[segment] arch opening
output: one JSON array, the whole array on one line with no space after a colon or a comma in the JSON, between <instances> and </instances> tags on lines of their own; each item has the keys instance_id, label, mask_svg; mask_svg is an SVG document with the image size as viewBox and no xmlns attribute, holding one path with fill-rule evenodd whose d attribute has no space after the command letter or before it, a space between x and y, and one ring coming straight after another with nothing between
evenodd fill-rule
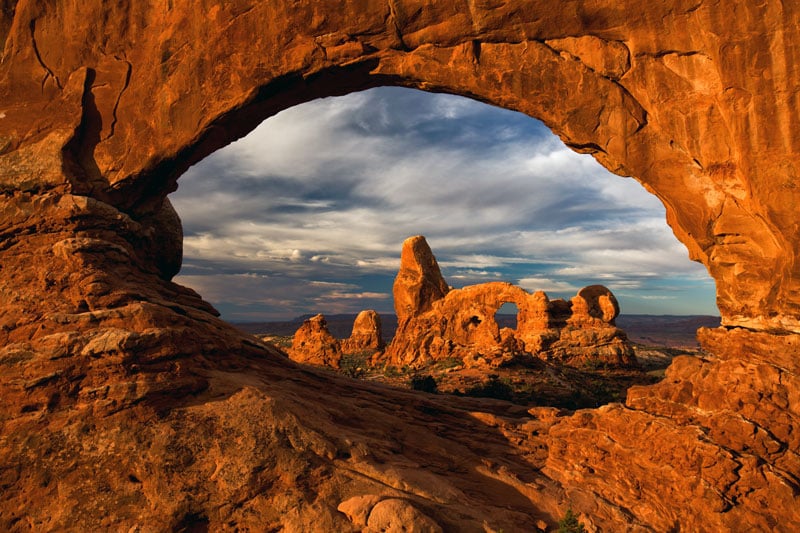
<instances>
[{"instance_id":1,"label":"arch opening","mask_svg":"<svg viewBox=\"0 0 800 533\"><path fill-rule=\"evenodd\" d=\"M713 301L713 284L701 266L691 263L664 222L663 206L632 180L624 180L605 171L590 157L572 152L542 124L526 116L458 97L387 86L296 106L268 119L251 134L189 170L172 200L185 223L185 266L176 281L193 287L210 300L227 319L255 333L289 336L309 317L323 312L332 335L343 340L345 372L360 375L366 362L347 353L347 339L357 312L372 308L384 317L383 338L391 341L395 326L391 288L398 266L399 244L410 234L426 234L431 242L446 279L456 287L506 280L530 292L542 290L567 305L581 287L601 283L610 287L630 314L689 314L678 307L663 307L673 300L696 297L703 286L708 301ZM510 354L522 346L502 328L518 329L520 308L507 303L492 315L465 314L461 319L470 342L500 338L498 351ZM568 399L561 406L591 406L598 402L593 396L577 404ZM694 344L694 332L689 326L684 335ZM699 303L679 302L696 311Z\"/></svg>"},{"instance_id":2,"label":"arch opening","mask_svg":"<svg viewBox=\"0 0 800 533\"><path fill-rule=\"evenodd\" d=\"M519 307L514 302L504 302L498 309L495 314L495 320L500 328L508 328L516 331L519 320Z\"/></svg>"},{"instance_id":3,"label":"arch opening","mask_svg":"<svg viewBox=\"0 0 800 533\"><path fill-rule=\"evenodd\" d=\"M409 235L425 234L434 244L449 281L457 286L493 280L513 281L530 291L544 290L552 297L570 298L581 286L601 282L618 292L626 312L653 314L714 314L713 285L702 267L686 260L686 253L664 222L663 206L635 182L614 177L588 157L573 153L540 123L524 115L492 107L464 98L387 86L294 107L264 122L253 134L197 164L181 180L179 190L171 196L185 226L185 261L178 281L193 286L217 305L225 318L241 323L259 312L215 282L207 272L238 277L240 295L271 284L279 290L304 294L295 280L314 284L304 307L287 307L285 299L271 299L274 308L294 316L317 312L357 311L356 307L321 306L312 294L324 290L330 296L352 296L351 304L360 306L371 296L390 293L400 243ZM353 271L360 276L357 293L347 278ZM309 280L302 276L322 269L329 274ZM382 310L391 311L391 302L384 297ZM263 312L261 318L288 318ZM681 275L689 285L679 286Z\"/></svg>"}]
</instances>

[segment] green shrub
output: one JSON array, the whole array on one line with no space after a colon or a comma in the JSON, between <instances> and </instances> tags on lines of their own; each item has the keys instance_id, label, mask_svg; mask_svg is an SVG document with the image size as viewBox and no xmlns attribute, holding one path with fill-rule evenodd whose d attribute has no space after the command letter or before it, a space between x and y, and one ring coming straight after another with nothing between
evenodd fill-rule
<instances>
[{"instance_id":1,"label":"green shrub","mask_svg":"<svg viewBox=\"0 0 800 533\"><path fill-rule=\"evenodd\" d=\"M425 375L423 376L413 376L410 380L410 387L414 390L430 393L434 394L437 393L437 383L435 379L430 375Z\"/></svg>"},{"instance_id":2,"label":"green shrub","mask_svg":"<svg viewBox=\"0 0 800 533\"><path fill-rule=\"evenodd\" d=\"M559 527L557 531L559 533L586 533L586 530L584 526L577 518L571 508L568 508L564 517L559 521L558 525Z\"/></svg>"},{"instance_id":3,"label":"green shrub","mask_svg":"<svg viewBox=\"0 0 800 533\"><path fill-rule=\"evenodd\" d=\"M358 379L363 377L366 373L369 363L370 353L366 352L360 352L358 353L344 354L341 359L340 364L340 371L344 374L352 378Z\"/></svg>"},{"instance_id":4,"label":"green shrub","mask_svg":"<svg viewBox=\"0 0 800 533\"><path fill-rule=\"evenodd\" d=\"M510 401L513 399L514 392L511 386L507 383L499 379L497 375L490 375L488 380L480 384L467 389L464 394L473 397L484 397L493 398Z\"/></svg>"},{"instance_id":5,"label":"green shrub","mask_svg":"<svg viewBox=\"0 0 800 533\"><path fill-rule=\"evenodd\" d=\"M449 357L436 361L432 369L439 370L446 370L452 368L454 368L465 365L462 359L455 357Z\"/></svg>"},{"instance_id":6,"label":"green shrub","mask_svg":"<svg viewBox=\"0 0 800 533\"><path fill-rule=\"evenodd\" d=\"M392 378L399 377L403 374L403 370L399 367L387 364L384 368L384 376L387 378Z\"/></svg>"}]
</instances>

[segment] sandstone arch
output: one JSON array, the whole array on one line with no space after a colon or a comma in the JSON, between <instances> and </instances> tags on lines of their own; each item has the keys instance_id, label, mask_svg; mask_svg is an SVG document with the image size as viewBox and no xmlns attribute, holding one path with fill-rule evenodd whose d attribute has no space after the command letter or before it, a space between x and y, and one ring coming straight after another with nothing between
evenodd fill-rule
<instances>
[{"instance_id":1,"label":"sandstone arch","mask_svg":"<svg viewBox=\"0 0 800 533\"><path fill-rule=\"evenodd\" d=\"M165 197L187 166L245 133L270 114L305 100L388 83L460 94L537 116L575 150L590 152L613 172L634 176L665 203L670 224L693 258L704 262L715 279L723 322L732 329L701 332L701 339L715 359L675 362L668 383L630 393L626 407L612 407L553 422L548 434L540 497L520 479L493 473L537 504L535 515L553 518L565 494L599 526L624 520L656 529L798 526L798 415L798 272L797 103L800 7L777 1L713 4L708 2L568 1L513 2L393 0L386 2L204 2L200 8L177 1L52 3L41 0L13 0L0 3L0 338L3 366L4 464L19 465L27 444L22 436L39 431L76 447L77 436L53 430L90 415L113 414L128 424L187 401L187 394L217 394L233 386L218 373L248 367L269 377L286 364L235 331L213 317L213 310L194 293L168 282L180 258L180 233ZM65 472L58 495L17 468L9 476L14 509L33 497L44 504L32 523L62 525L54 508L83 509L87 527L101 524L102 497L83 504L70 498L79 480L54 458L51 471ZM164 457L209 459L211 442L190 444L185 428L213 418L222 403L163 419ZM198 484L177 475L172 496L148 494L166 517L207 516L194 508L200 500L224 503L229 485ZM295 419L255 389L232 395L240 431L256 431L245 414L256 403L285 421ZM337 457L336 444L319 436L323 421L301 439L309 447L280 453ZM100 463L125 469L131 460L95 452ZM464 509L470 517L492 512L492 502ZM112 495L140 493L109 480ZM504 460L512 469L523 461L509 451ZM23 519L11 511L2 518L9 527ZM648 468L661 468L664 476L655 484ZM158 435L147 441L152 451L161 446ZM440 500L458 498L441 486ZM119 524L132 523L120 506ZM31 447L39 458L50 447ZM315 516L340 520L318 509ZM204 449L198 456L177 450Z\"/></svg>"},{"instance_id":2,"label":"sandstone arch","mask_svg":"<svg viewBox=\"0 0 800 533\"><path fill-rule=\"evenodd\" d=\"M560 299L551 301L543 291L533 293L507 282L487 282L451 290L444 279L432 251L423 236L413 236L404 241L400 260L401 266L393 286L393 294L398 326L394 337L382 358L390 365L419 367L437 360L456 358L468 365L497 366L508 363L520 356L541 358L571 364L591 362L625 366L635 364L635 356L624 332L616 328L615 320L619 313L619 306L613 293L601 284L582 288L570 302ZM500 328L496 319L497 312L507 301L517 306L516 329Z\"/></svg>"},{"instance_id":3,"label":"sandstone arch","mask_svg":"<svg viewBox=\"0 0 800 533\"><path fill-rule=\"evenodd\" d=\"M764 95L791 86L792 48L769 40L792 36L795 12L742 6L743 16L732 23L712 9L666 2L652 5L641 16L630 18L637 6L571 3L556 10L541 1L520 6L477 4L465 12L439 3L396 2L359 4L359 17L351 17L346 2L336 8L277 4L209 5L202 21L188 11L162 3L110 6L89 3L77 10L53 9L41 2L17 2L13 21L6 12L3 60L4 166L18 165L33 153L43 160L28 169L40 186L67 186L75 193L98 198L138 218L155 211L182 171L189 165L253 128L267 116L303 100L379 85L398 84L467 95L540 118L572 148L592 153L612 171L636 177L665 202L670 224L693 258L706 263L718 284L719 304L725 324L795 330L797 304L794 229L794 159L775 152L794 153L790 124L795 117L788 102ZM781 71L780 76L756 86L757 71ZM88 39L63 47L61 34L88 35ZM755 18L765 31L751 39ZM26 187L6 175L6 188ZM759 62L751 67L740 59L747 53ZM66 172L51 172L60 159ZM195 51L188 43L207 43Z\"/></svg>"}]
</instances>

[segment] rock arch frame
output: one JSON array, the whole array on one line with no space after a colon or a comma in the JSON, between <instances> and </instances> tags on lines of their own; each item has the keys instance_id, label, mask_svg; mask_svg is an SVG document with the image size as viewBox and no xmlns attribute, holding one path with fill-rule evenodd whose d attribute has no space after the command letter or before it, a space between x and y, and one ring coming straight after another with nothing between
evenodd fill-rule
<instances>
[{"instance_id":1,"label":"rock arch frame","mask_svg":"<svg viewBox=\"0 0 800 533\"><path fill-rule=\"evenodd\" d=\"M612 172L635 177L666 204L669 223L695 260L705 263L718 284L718 303L725 325L796 330L796 279L792 225L794 162L788 157L773 159L778 148L793 153L789 133L794 115L788 102L763 96L753 78L791 62L791 13L741 7L746 17L732 25L713 9L668 2L656 4L637 17L630 17L632 6L607 7L600 3L573 2L554 10L545 2L497 6L477 3L464 13L445 3L398 2L358 4L360 16L351 17L355 4L344 2L338 8L256 3L209 4L201 20L168 2L110 7L90 4L75 9L54 9L45 2L17 2L6 12L3 60L4 166L29 173L23 183L6 174L5 189L61 188L102 201L137 219L156 213L180 174L191 164L248 132L269 115L306 100L381 85L400 85L464 95L538 117L575 150L591 153ZM780 26L783 45L770 43L766 25ZM769 84L776 90L791 87L788 70ZM692 35L681 47L669 40L677 28ZM763 34L751 40L753 18L762 17ZM63 47L60 32L88 38ZM40 161L28 167L18 165L35 154ZM741 60L748 51L758 63L751 66ZM207 43L201 50L190 50L195 42ZM746 48L740 40L745 33L751 41Z\"/></svg>"},{"instance_id":2,"label":"rock arch frame","mask_svg":"<svg viewBox=\"0 0 800 533\"><path fill-rule=\"evenodd\" d=\"M430 2L423 0L376 2L204 2L199 9L176 1L58 4L41 0L10 0L0 4L0 334L6 464L18 464L24 447L20 435L37 430L31 412L45 421L136 412L145 405L159 413L214 388L216 370L244 368L252 358L269 360L275 369L285 365L221 322L197 295L168 281L180 266L180 224L165 198L182 172L207 154L248 132L266 117L301 101L381 85L400 85L464 95L538 117L575 150L591 153L611 171L637 178L666 204L668 222L694 259L705 263L715 280L724 329L700 331L701 342L714 358L675 361L667 384L631 391L625 406L583 413L553 423L547 430L547 458L538 466L551 491L535 497L523 483L517 487L551 519L565 494L599 526L622 521L662 529L680 526L710 528L800 523L796 504L800 477L798 429L798 253L797 103L800 9L777 1L730 3L729 7L697 1L650 2L646 8L633 1ZM11 483L19 503L37 492L19 473ZM667 462L664 479L653 485L648 469ZM674 510L663 506L666 493L677 494ZM176 418L164 423L178 436ZM666 449L653 446L659 438L670 441ZM201 491L219 496L223 491L205 486ZM86 515L100 520L97 506Z\"/></svg>"}]
</instances>

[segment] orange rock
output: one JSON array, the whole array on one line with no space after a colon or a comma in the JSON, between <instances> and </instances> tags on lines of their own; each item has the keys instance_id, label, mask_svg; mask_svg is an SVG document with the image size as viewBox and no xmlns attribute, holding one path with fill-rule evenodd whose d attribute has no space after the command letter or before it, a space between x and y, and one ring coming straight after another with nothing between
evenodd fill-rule
<instances>
[{"instance_id":1,"label":"orange rock","mask_svg":"<svg viewBox=\"0 0 800 533\"><path fill-rule=\"evenodd\" d=\"M381 496L373 495L353 496L342 503L336 509L345 514L352 523L356 526L366 526L371 512L375 505L383 499Z\"/></svg>"},{"instance_id":2,"label":"orange rock","mask_svg":"<svg viewBox=\"0 0 800 533\"><path fill-rule=\"evenodd\" d=\"M322 314L318 314L304 321L301 327L295 333L291 347L288 351L289 356L292 360L303 363L328 366L338 369L342 354L341 343L329 332L325 318Z\"/></svg>"},{"instance_id":3,"label":"orange rock","mask_svg":"<svg viewBox=\"0 0 800 533\"><path fill-rule=\"evenodd\" d=\"M374 506L369 515L367 526L371 531L402 531L412 533L442 533L442 528L433 520L424 514L406 500L397 498L392 498L380 501Z\"/></svg>"},{"instance_id":4,"label":"orange rock","mask_svg":"<svg viewBox=\"0 0 800 533\"><path fill-rule=\"evenodd\" d=\"M705 263L717 282L719 305L724 325L800 332L800 273L796 269L800 238L793 225L800 194L787 185L800 173L791 139L794 106L785 98L775 98L771 70L778 69L787 88L799 74L783 43L793 37L800 8L733 0L741 8L726 10L710 5L676 7L670 0L651 1L643 15L631 18L629 9L605 2L579 9L555 9L543 0L525 4L483 5L464 13L451 2L392 8L379 4L359 8L359 15L309 4L300 9L279 4L214 4L201 22L192 11L150 4L83 2L81 10L47 10L44 0L36 0L0 10L0 41L3 51L0 79L0 168L0 186L6 191L67 191L105 202L139 222L156 214L183 171L206 155L246 133L266 117L299 102L381 84L396 84L463 94L540 118L575 150L592 154L613 172L633 176L664 200L669 222L693 259ZM174 271L174 260L145 256L153 248L136 246L143 262L161 262L166 272ZM103 35L102 39L64 45L64 35ZM244 35L257 35L246 57L237 55ZM205 43L189 50L187 42ZM107 42L102 52L92 45Z\"/></svg>"},{"instance_id":5,"label":"orange rock","mask_svg":"<svg viewBox=\"0 0 800 533\"><path fill-rule=\"evenodd\" d=\"M599 285L584 288L569 302L549 300L544 292L530 293L509 283L493 282L449 290L446 294L436 293L431 297L419 298L425 304L416 306L417 312L412 312L413 306L395 303L395 307L406 312L384 357L390 364L419 366L429 361L451 357L463 358L468 364L479 363L499 364L514 356L528 353L542 358L558 360L573 364L589 361L612 365L635 365L635 355L625 333L614 326L614 320L619 313L618 303L609 289ZM439 286L446 286L435 259L423 236L409 238L404 244L401 268L394 285L396 299L399 292L401 302L408 301L408 295L410 286L419 287L420 283L410 284L408 271L415 272L413 279L436 279ZM516 329L504 328L501 332L495 317L502 304L515 303L519 310ZM413 261L417 256L410 253L410 249L423 250L424 261Z\"/></svg>"},{"instance_id":6,"label":"orange rock","mask_svg":"<svg viewBox=\"0 0 800 533\"><path fill-rule=\"evenodd\" d=\"M529 530L542 519L552 528L569 505L591 526L610 531L633 529L697 531L800 530L799 406L800 270L798 119L795 89L800 83L800 4L793 2L634 0L491 2L360 2L205 2L202 11L181 2L5 0L0 8L0 461L0 530L265 529L344 531L356 527L335 506L356 494L380 495L389 516L427 517L446 530ZM169 282L180 262L180 226L164 200L186 168L250 131L265 118L302 101L387 84L460 94L540 118L573 149L592 155L613 172L635 178L665 203L667 221L694 260L704 263L714 278L724 328L700 332L708 357L677 360L660 385L630 390L626 407L612 406L545 421L505 413L481 416L492 405L381 388L302 368L221 321L197 293ZM541 293L519 314L533 331L591 331L569 322L573 305L587 305L580 321L609 316L609 303L548 301ZM413 271L413 259L400 317L427 313L452 293L439 277L424 279ZM488 307L458 317L468 321L447 333L482 341L495 336ZM553 345L562 337L532 334L518 341ZM451 349L440 335L425 350L439 354ZM509 336L499 332L501 350L514 350ZM451 490L429 492L432 478ZM444 334L447 324L426 324Z\"/></svg>"},{"instance_id":7,"label":"orange rock","mask_svg":"<svg viewBox=\"0 0 800 533\"><path fill-rule=\"evenodd\" d=\"M439 267L431 250L423 236L414 236L405 240L402 246L400 268L393 285L394 305L399 324L407 319L430 310L434 302L444 297L448 293L449 288L441 274Z\"/></svg>"},{"instance_id":8,"label":"orange rock","mask_svg":"<svg viewBox=\"0 0 800 533\"><path fill-rule=\"evenodd\" d=\"M342 341L342 351L346 353L352 353L366 351L382 351L385 347L385 343L382 336L382 328L380 315L373 310L364 310L359 313L355 319L351 335L349 338Z\"/></svg>"}]
</instances>

